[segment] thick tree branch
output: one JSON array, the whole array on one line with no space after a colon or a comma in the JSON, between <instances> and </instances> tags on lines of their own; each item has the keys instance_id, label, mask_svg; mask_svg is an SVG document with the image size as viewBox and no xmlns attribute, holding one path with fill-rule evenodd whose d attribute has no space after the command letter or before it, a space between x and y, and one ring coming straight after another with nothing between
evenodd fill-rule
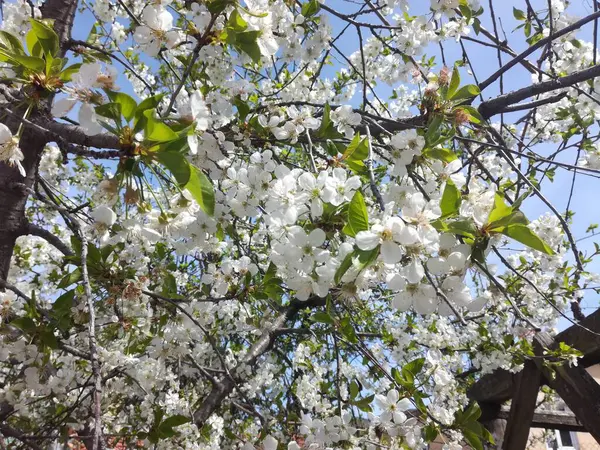
<instances>
[{"instance_id":1,"label":"thick tree branch","mask_svg":"<svg viewBox=\"0 0 600 450\"><path fill-rule=\"evenodd\" d=\"M485 118L489 118L498 113L506 109L508 106L519 102L530 97L554 91L558 89L566 88L571 86L594 78L600 75L600 64L586 69L575 72L567 76L531 85L527 87L509 93L481 103L478 108L481 115Z\"/></svg>"},{"instance_id":2,"label":"thick tree branch","mask_svg":"<svg viewBox=\"0 0 600 450\"><path fill-rule=\"evenodd\" d=\"M71 256L74 254L70 248L55 235L49 231L32 223L28 223L23 230L23 234L27 234L36 236L40 237L45 240L50 244L60 251L66 256Z\"/></svg>"}]
</instances>

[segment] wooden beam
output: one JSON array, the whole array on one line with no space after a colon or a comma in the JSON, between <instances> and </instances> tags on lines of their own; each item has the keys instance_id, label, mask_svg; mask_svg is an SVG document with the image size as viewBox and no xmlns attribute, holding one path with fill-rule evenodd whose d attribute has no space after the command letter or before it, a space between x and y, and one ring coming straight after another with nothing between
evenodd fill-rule
<instances>
[{"instance_id":1,"label":"wooden beam","mask_svg":"<svg viewBox=\"0 0 600 450\"><path fill-rule=\"evenodd\" d=\"M541 380L541 373L536 365L533 361L529 360L525 362L524 369L518 374L516 382L516 393L512 400L509 416L507 423L502 446L502 450L525 450L527 445L528 438L535 409Z\"/></svg>"},{"instance_id":2,"label":"wooden beam","mask_svg":"<svg viewBox=\"0 0 600 450\"><path fill-rule=\"evenodd\" d=\"M584 427L574 414L566 411L536 410L533 415L531 424L531 428L537 428L549 430L556 430L576 432L587 432ZM509 409L502 408L498 412L496 416L497 419L508 419L510 414Z\"/></svg>"},{"instance_id":3,"label":"wooden beam","mask_svg":"<svg viewBox=\"0 0 600 450\"><path fill-rule=\"evenodd\" d=\"M470 387L467 393L469 398L476 401L481 405L483 403L503 403L513 397L515 381L517 374L508 371L503 369L499 369L490 374L485 375Z\"/></svg>"},{"instance_id":4,"label":"wooden beam","mask_svg":"<svg viewBox=\"0 0 600 450\"><path fill-rule=\"evenodd\" d=\"M561 341L582 352L584 356L580 362L580 366L587 367L595 364L600 363L600 308L578 324L572 326L555 336L553 340L553 346L557 346ZM493 373L484 376L470 387L468 393L468 397L480 403L502 403L512 398L515 390L515 386L516 374L503 370L498 370Z\"/></svg>"},{"instance_id":5,"label":"wooden beam","mask_svg":"<svg viewBox=\"0 0 600 450\"><path fill-rule=\"evenodd\" d=\"M555 336L554 341L556 344L563 342L576 349L582 352L584 356L580 362L585 368L595 364L600 363L600 308L576 325L572 326ZM590 330L595 333L590 333Z\"/></svg>"},{"instance_id":6,"label":"wooden beam","mask_svg":"<svg viewBox=\"0 0 600 450\"><path fill-rule=\"evenodd\" d=\"M555 341L548 333L538 333L534 339L534 351L537 358L534 358L535 363L540 371L544 374L551 388L555 390L591 435L600 443L600 386L592 376L588 374L583 366L571 366L567 363L559 366L553 371L544 366L544 359L549 360L548 356L544 355L545 349L551 348Z\"/></svg>"}]
</instances>

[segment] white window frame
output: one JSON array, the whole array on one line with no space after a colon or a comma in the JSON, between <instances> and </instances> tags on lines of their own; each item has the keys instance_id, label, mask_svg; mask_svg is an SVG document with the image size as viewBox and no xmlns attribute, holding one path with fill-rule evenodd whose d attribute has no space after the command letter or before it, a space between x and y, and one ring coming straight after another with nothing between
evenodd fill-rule
<instances>
[{"instance_id":1,"label":"white window frame","mask_svg":"<svg viewBox=\"0 0 600 450\"><path fill-rule=\"evenodd\" d=\"M577 434L573 432L569 432L572 440L573 446L563 446L562 441L561 435L560 434L560 430L553 430L555 439L557 446L556 448L559 450L579 450L579 448L577 438ZM548 450L552 450L554 449L547 445Z\"/></svg>"}]
</instances>

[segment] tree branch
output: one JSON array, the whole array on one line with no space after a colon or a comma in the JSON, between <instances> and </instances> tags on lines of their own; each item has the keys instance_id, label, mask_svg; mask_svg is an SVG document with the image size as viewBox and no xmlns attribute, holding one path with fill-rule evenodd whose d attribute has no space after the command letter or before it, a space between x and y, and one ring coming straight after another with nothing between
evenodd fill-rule
<instances>
[{"instance_id":1,"label":"tree branch","mask_svg":"<svg viewBox=\"0 0 600 450\"><path fill-rule=\"evenodd\" d=\"M600 16L600 10L574 23L547 37L540 40L530 47L505 64L487 79L478 85L482 91L498 79L501 75L533 53L547 44L569 33L578 29L585 24L594 20Z\"/></svg>"},{"instance_id":2,"label":"tree branch","mask_svg":"<svg viewBox=\"0 0 600 450\"><path fill-rule=\"evenodd\" d=\"M531 85L527 87L509 93L481 103L478 108L481 115L487 119L500 112L510 105L517 103L527 98L560 89L569 87L575 84L592 79L600 75L600 64L586 69L575 72L567 76Z\"/></svg>"},{"instance_id":3,"label":"tree branch","mask_svg":"<svg viewBox=\"0 0 600 450\"><path fill-rule=\"evenodd\" d=\"M74 254L72 250L54 234L48 230L31 223L27 223L23 231L23 235L24 234L32 235L40 237L46 241L57 249L66 256L73 256Z\"/></svg>"}]
</instances>

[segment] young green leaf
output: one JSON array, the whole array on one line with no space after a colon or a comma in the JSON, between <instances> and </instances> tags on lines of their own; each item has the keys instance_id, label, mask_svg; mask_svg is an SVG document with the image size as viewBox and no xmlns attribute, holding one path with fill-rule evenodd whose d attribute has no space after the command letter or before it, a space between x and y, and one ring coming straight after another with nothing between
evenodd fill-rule
<instances>
[{"instance_id":1,"label":"young green leaf","mask_svg":"<svg viewBox=\"0 0 600 450\"><path fill-rule=\"evenodd\" d=\"M137 107L137 103L132 97L127 94L121 92L107 91L108 97L114 102L120 105L121 114L124 116L127 122L131 121L134 117Z\"/></svg>"},{"instance_id":2,"label":"young green leaf","mask_svg":"<svg viewBox=\"0 0 600 450\"><path fill-rule=\"evenodd\" d=\"M450 82L447 93L448 98L451 98L452 96L457 90L460 84L460 75L457 66L454 66L451 79Z\"/></svg>"},{"instance_id":3,"label":"young green leaf","mask_svg":"<svg viewBox=\"0 0 600 450\"><path fill-rule=\"evenodd\" d=\"M242 32L246 30L248 26L248 24L239 13L237 9L234 9L230 15L227 23L227 27L237 32Z\"/></svg>"},{"instance_id":4,"label":"young green leaf","mask_svg":"<svg viewBox=\"0 0 600 450\"><path fill-rule=\"evenodd\" d=\"M178 134L173 131L169 126L155 118L153 109L148 109L142 113L146 119L145 130L145 138L151 141L162 142L168 142L178 138Z\"/></svg>"},{"instance_id":5,"label":"young green leaf","mask_svg":"<svg viewBox=\"0 0 600 450\"><path fill-rule=\"evenodd\" d=\"M507 205L504 200L503 196L498 192L496 192L494 200L494 204L490 213L488 217L487 223L491 224L500 220L508 216L513 213L513 208Z\"/></svg>"},{"instance_id":6,"label":"young green leaf","mask_svg":"<svg viewBox=\"0 0 600 450\"><path fill-rule=\"evenodd\" d=\"M346 161L348 167L356 173L361 172L365 166L364 162L368 157L369 152L367 139L361 139L359 134L357 132L353 139L348 146L342 156L342 160Z\"/></svg>"},{"instance_id":7,"label":"young green leaf","mask_svg":"<svg viewBox=\"0 0 600 450\"><path fill-rule=\"evenodd\" d=\"M39 20L34 19L30 19L31 26L46 56L52 58L58 55L60 49L58 36L52 27Z\"/></svg>"},{"instance_id":8,"label":"young green leaf","mask_svg":"<svg viewBox=\"0 0 600 450\"><path fill-rule=\"evenodd\" d=\"M301 13L305 18L309 18L317 14L320 9L320 5L318 1L316 0L310 0L303 4L301 9Z\"/></svg>"},{"instance_id":9,"label":"young green leaf","mask_svg":"<svg viewBox=\"0 0 600 450\"><path fill-rule=\"evenodd\" d=\"M164 151L155 153L154 156L165 168L167 168L181 186L185 186L190 181L191 175L191 170L190 165L183 155L177 152L166 152Z\"/></svg>"},{"instance_id":10,"label":"young green leaf","mask_svg":"<svg viewBox=\"0 0 600 450\"><path fill-rule=\"evenodd\" d=\"M555 253L553 249L533 232L527 225L518 223L507 226L502 233L529 247L549 255L554 255Z\"/></svg>"},{"instance_id":11,"label":"young green leaf","mask_svg":"<svg viewBox=\"0 0 600 450\"><path fill-rule=\"evenodd\" d=\"M2 46L9 50L18 54L25 54L24 48L21 42L21 40L12 34L5 31L0 31L0 46Z\"/></svg>"},{"instance_id":12,"label":"young green leaf","mask_svg":"<svg viewBox=\"0 0 600 450\"><path fill-rule=\"evenodd\" d=\"M33 56L21 55L11 54L13 55L5 55L10 58L9 63L15 65L19 65L34 72L40 73L45 71L46 63L42 58ZM5 53L0 50L0 55Z\"/></svg>"},{"instance_id":13,"label":"young green leaf","mask_svg":"<svg viewBox=\"0 0 600 450\"><path fill-rule=\"evenodd\" d=\"M457 213L459 209L461 201L461 193L455 185L451 180L447 180L445 188L440 203L441 213L442 211L442 217L447 217L453 215Z\"/></svg>"},{"instance_id":14,"label":"young green leaf","mask_svg":"<svg viewBox=\"0 0 600 450\"><path fill-rule=\"evenodd\" d=\"M121 123L121 105L114 102L110 102L96 107L95 110L98 115L114 120L118 127Z\"/></svg>"},{"instance_id":15,"label":"young green leaf","mask_svg":"<svg viewBox=\"0 0 600 450\"><path fill-rule=\"evenodd\" d=\"M185 184L185 188L188 189L205 213L211 216L214 214L215 200L214 188L212 183L204 173L199 169L192 165L189 166L191 171L189 181Z\"/></svg>"},{"instance_id":16,"label":"young green leaf","mask_svg":"<svg viewBox=\"0 0 600 450\"><path fill-rule=\"evenodd\" d=\"M249 55L254 62L258 64L260 62L261 56L260 48L258 45L257 40L261 33L259 30L250 30L252 31L235 32L235 47L245 53Z\"/></svg>"},{"instance_id":17,"label":"young green leaf","mask_svg":"<svg viewBox=\"0 0 600 450\"><path fill-rule=\"evenodd\" d=\"M344 227L344 232L349 235L354 237L360 231L364 231L368 230L368 214L363 196L361 192L357 190L354 195L348 207L348 221L347 223L348 227Z\"/></svg>"},{"instance_id":18,"label":"young green leaf","mask_svg":"<svg viewBox=\"0 0 600 450\"><path fill-rule=\"evenodd\" d=\"M475 85L466 85L455 92L453 96L449 98L449 99L454 101L468 99L480 94L480 89Z\"/></svg>"}]
</instances>

